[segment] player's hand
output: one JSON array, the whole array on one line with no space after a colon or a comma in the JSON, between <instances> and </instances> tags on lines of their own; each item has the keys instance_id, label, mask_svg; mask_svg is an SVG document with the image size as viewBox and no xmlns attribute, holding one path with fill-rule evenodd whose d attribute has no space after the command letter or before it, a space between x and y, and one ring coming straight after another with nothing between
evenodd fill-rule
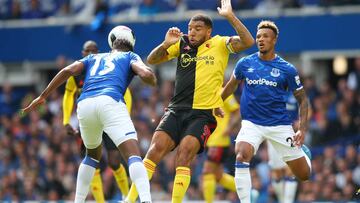
<instances>
[{"instance_id":1,"label":"player's hand","mask_svg":"<svg viewBox=\"0 0 360 203\"><path fill-rule=\"evenodd\" d=\"M44 103L45 103L45 98L44 98L40 96L38 97L31 102L28 106L21 110L23 111L20 112L24 113L27 113L33 110L37 107Z\"/></svg>"},{"instance_id":2,"label":"player's hand","mask_svg":"<svg viewBox=\"0 0 360 203\"><path fill-rule=\"evenodd\" d=\"M74 136L74 135L78 135L79 133L79 131L74 129L70 124L66 124L65 127L65 128L67 132L67 134Z\"/></svg>"},{"instance_id":3,"label":"player's hand","mask_svg":"<svg viewBox=\"0 0 360 203\"><path fill-rule=\"evenodd\" d=\"M214 115L218 117L223 118L225 114L225 113L221 107L217 107L219 108L215 108L213 111Z\"/></svg>"},{"instance_id":4,"label":"player's hand","mask_svg":"<svg viewBox=\"0 0 360 203\"><path fill-rule=\"evenodd\" d=\"M226 18L231 16L232 14L233 16L233 12L231 4L231 0L221 0L221 7L217 7L217 9L219 13L219 15L220 15Z\"/></svg>"},{"instance_id":5,"label":"player's hand","mask_svg":"<svg viewBox=\"0 0 360 203\"><path fill-rule=\"evenodd\" d=\"M171 27L167 32L163 44L165 47L166 48L167 48L179 41L181 37L183 34L180 30L179 28L175 27Z\"/></svg>"},{"instance_id":6,"label":"player's hand","mask_svg":"<svg viewBox=\"0 0 360 203\"><path fill-rule=\"evenodd\" d=\"M304 144L305 132L301 131L302 130L298 130L295 134L293 143L294 143L295 146L300 147Z\"/></svg>"}]
</instances>

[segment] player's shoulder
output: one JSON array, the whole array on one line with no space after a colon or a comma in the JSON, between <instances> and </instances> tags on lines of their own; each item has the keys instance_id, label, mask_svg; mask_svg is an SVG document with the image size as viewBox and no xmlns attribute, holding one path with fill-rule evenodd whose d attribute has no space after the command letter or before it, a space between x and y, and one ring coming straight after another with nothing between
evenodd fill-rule
<instances>
[{"instance_id":1,"label":"player's shoulder","mask_svg":"<svg viewBox=\"0 0 360 203\"><path fill-rule=\"evenodd\" d=\"M84 58L87 58L89 60L94 59L98 59L99 57L102 58L107 57L105 56L109 55L109 53L99 53L95 54L90 54Z\"/></svg>"},{"instance_id":2,"label":"player's shoulder","mask_svg":"<svg viewBox=\"0 0 360 203\"><path fill-rule=\"evenodd\" d=\"M258 60L259 59L258 52L254 52L256 53L253 53L247 56L246 57L247 60Z\"/></svg>"},{"instance_id":3,"label":"player's shoulder","mask_svg":"<svg viewBox=\"0 0 360 203\"><path fill-rule=\"evenodd\" d=\"M209 39L213 42L211 43L226 43L226 41L231 37L227 36L216 35L210 38L212 39Z\"/></svg>"},{"instance_id":4,"label":"player's shoulder","mask_svg":"<svg viewBox=\"0 0 360 203\"><path fill-rule=\"evenodd\" d=\"M91 58L98 57L102 57L106 56L110 54L110 52L105 52L103 53L89 54L88 56Z\"/></svg>"},{"instance_id":5,"label":"player's shoulder","mask_svg":"<svg viewBox=\"0 0 360 203\"><path fill-rule=\"evenodd\" d=\"M229 37L226 36L216 35L212 37L211 40L216 41L218 41Z\"/></svg>"},{"instance_id":6,"label":"player's shoulder","mask_svg":"<svg viewBox=\"0 0 360 203\"><path fill-rule=\"evenodd\" d=\"M239 60L240 63L250 63L254 61L257 61L258 60L258 56L257 53L253 53L253 54L248 55L241 58Z\"/></svg>"},{"instance_id":7,"label":"player's shoulder","mask_svg":"<svg viewBox=\"0 0 360 203\"><path fill-rule=\"evenodd\" d=\"M282 66L284 68L290 71L297 71L296 67L292 64L284 59L280 56L277 56L277 60L276 60L278 64Z\"/></svg>"},{"instance_id":8,"label":"player's shoulder","mask_svg":"<svg viewBox=\"0 0 360 203\"><path fill-rule=\"evenodd\" d=\"M123 52L124 51L118 51L120 52L116 52L111 54L111 58L112 58L116 61L122 60L125 59L130 59L138 56L137 54L131 51L127 51ZM103 56L105 57L108 55Z\"/></svg>"},{"instance_id":9,"label":"player's shoulder","mask_svg":"<svg viewBox=\"0 0 360 203\"><path fill-rule=\"evenodd\" d=\"M140 55L132 51L129 51L126 53L128 57L132 59L141 60L141 59Z\"/></svg>"}]
</instances>

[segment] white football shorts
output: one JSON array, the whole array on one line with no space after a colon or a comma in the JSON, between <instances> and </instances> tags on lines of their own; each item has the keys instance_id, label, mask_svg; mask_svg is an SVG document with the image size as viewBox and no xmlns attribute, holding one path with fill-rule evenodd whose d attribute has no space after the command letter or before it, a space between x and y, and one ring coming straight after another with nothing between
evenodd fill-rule
<instances>
[{"instance_id":1,"label":"white football shorts","mask_svg":"<svg viewBox=\"0 0 360 203\"><path fill-rule=\"evenodd\" d=\"M286 167L287 165L280 157L274 148L272 144L268 141L267 142L267 148L269 160L268 163L271 169L280 169Z\"/></svg>"},{"instance_id":2,"label":"white football shorts","mask_svg":"<svg viewBox=\"0 0 360 203\"><path fill-rule=\"evenodd\" d=\"M81 136L85 146L89 149L93 149L99 146L102 142L102 135L103 131L107 133L116 146L118 146L125 141L132 139L137 139L137 134L131 119L127 110L126 105L122 102L117 102L112 98L106 95L96 96L98 97L87 98L83 100L78 103L77 111L77 115L79 122Z\"/></svg>"},{"instance_id":3,"label":"white football shorts","mask_svg":"<svg viewBox=\"0 0 360 203\"><path fill-rule=\"evenodd\" d=\"M257 125L247 120L243 120L241 129L237 136L236 142L246 142L250 144L254 147L254 153L256 153L260 145L264 140L268 140L274 148L278 155L280 159L286 162L297 159L306 155L301 148L292 146L293 138L295 134L291 125L266 126Z\"/></svg>"}]
</instances>

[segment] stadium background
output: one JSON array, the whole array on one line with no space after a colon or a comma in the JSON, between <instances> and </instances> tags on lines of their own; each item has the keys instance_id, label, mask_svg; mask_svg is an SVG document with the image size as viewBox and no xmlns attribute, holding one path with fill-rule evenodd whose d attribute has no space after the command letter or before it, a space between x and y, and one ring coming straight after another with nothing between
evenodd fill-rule
<instances>
[{"instance_id":1,"label":"stadium background","mask_svg":"<svg viewBox=\"0 0 360 203\"><path fill-rule=\"evenodd\" d=\"M178 26L183 32L187 31L188 18L200 9L214 18L214 34L229 35L235 34L228 22L217 15L216 9L217 1L213 0L49 0L0 0L0 200L5 201L30 200L73 200L77 168L82 158L77 138L67 135L62 125L62 114L61 110L63 87L53 94L43 108L24 117L18 115L19 110L40 92L57 72L66 65L81 57L80 51L84 42L91 39L97 42L101 51L108 51L107 34L113 26L121 24L133 28L137 38L135 49L144 59L153 47L162 41L166 30L172 26ZM297 66L303 77L303 83L312 104L313 112L306 141L313 153L313 172L311 181L299 184L297 200L301 202L326 201L360 201L360 197L355 194L360 185L360 43L358 36L360 29L360 0L232 0L235 12L254 35L257 23L263 19L270 19L276 22L280 30L280 36L277 48L279 54ZM172 95L175 72L175 62L171 62L158 66L153 66L160 81L156 88L145 87L138 79L130 83L133 94L133 111L131 116L138 131L141 149L145 153L149 145L153 131ZM270 182L266 148L262 146L251 164L253 186L260 194L258 202L276 202ZM171 200L172 181L174 176L174 154L169 154L158 167L151 183L154 202ZM187 200L202 201L200 174L204 156L199 156L192 166L192 181L186 196ZM121 196L112 177L111 169L103 169L103 182L105 195L108 200L118 200ZM238 202L236 194L218 188L217 199L229 202ZM230 74L236 61L241 57L255 51L255 47L231 57L226 78ZM234 155L230 154L226 166L226 171L233 172ZM74 115L70 123L78 125ZM237 133L237 128L232 134L233 139ZM237 90L238 97L242 90Z\"/></svg>"}]
</instances>

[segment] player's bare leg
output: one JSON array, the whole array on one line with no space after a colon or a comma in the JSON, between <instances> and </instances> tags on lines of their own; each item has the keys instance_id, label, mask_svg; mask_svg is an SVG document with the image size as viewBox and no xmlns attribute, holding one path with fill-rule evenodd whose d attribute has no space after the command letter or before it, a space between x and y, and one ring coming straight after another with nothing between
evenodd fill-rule
<instances>
[{"instance_id":1,"label":"player's bare leg","mask_svg":"<svg viewBox=\"0 0 360 203\"><path fill-rule=\"evenodd\" d=\"M120 157L119 150L111 150L107 149L108 164L111 168L113 172L116 182L124 198L125 197L128 195L129 189L129 184L127 175L125 167L120 163Z\"/></svg>"},{"instance_id":2,"label":"player's bare leg","mask_svg":"<svg viewBox=\"0 0 360 203\"><path fill-rule=\"evenodd\" d=\"M206 160L204 163L203 169L202 172L204 174L214 174L216 181L218 182L221 178L223 171L222 165L211 161Z\"/></svg>"},{"instance_id":3,"label":"player's bare leg","mask_svg":"<svg viewBox=\"0 0 360 203\"><path fill-rule=\"evenodd\" d=\"M158 164L163 158L166 155L173 149L175 148L175 143L167 133L163 131L156 131L151 141L151 143L148 151L145 157L145 158L150 160L156 164Z\"/></svg>"},{"instance_id":4,"label":"player's bare leg","mask_svg":"<svg viewBox=\"0 0 360 203\"><path fill-rule=\"evenodd\" d=\"M302 157L291 161L286 162L287 164L290 168L293 173L299 180L304 181L309 180L311 172L311 168L309 165L309 161L306 160L305 156Z\"/></svg>"},{"instance_id":5,"label":"player's bare leg","mask_svg":"<svg viewBox=\"0 0 360 203\"><path fill-rule=\"evenodd\" d=\"M235 150L236 155L235 172L235 181L236 189L238 196L242 203L250 203L251 191L251 179L249 167L249 164L254 154L254 147L250 144L246 142L241 141L236 143Z\"/></svg>"}]
</instances>

